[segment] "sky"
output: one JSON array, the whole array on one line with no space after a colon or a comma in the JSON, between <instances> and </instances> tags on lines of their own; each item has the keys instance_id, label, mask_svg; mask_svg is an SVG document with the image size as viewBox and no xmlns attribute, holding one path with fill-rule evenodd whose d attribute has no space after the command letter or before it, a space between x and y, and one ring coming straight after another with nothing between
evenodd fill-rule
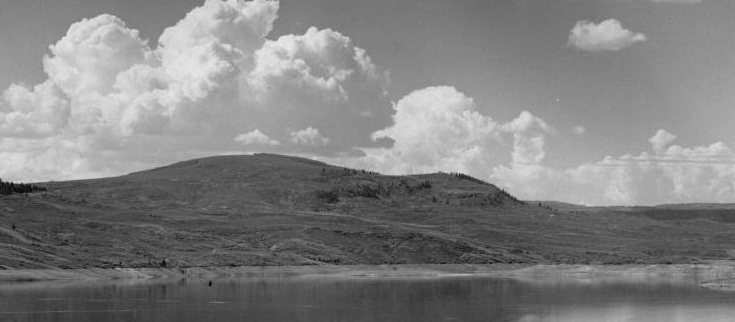
<instances>
[{"instance_id":1,"label":"sky","mask_svg":"<svg viewBox=\"0 0 735 322\"><path fill-rule=\"evenodd\" d=\"M644 205L670 203L735 202L735 90L735 0L472 0L360 1L326 0L237 1L143 0L7 0L0 6L0 179L19 181L64 180L119 175L192 158L222 154L269 152L296 155L393 174L460 171L493 183L524 199L561 201L591 205Z\"/></svg>"}]
</instances>

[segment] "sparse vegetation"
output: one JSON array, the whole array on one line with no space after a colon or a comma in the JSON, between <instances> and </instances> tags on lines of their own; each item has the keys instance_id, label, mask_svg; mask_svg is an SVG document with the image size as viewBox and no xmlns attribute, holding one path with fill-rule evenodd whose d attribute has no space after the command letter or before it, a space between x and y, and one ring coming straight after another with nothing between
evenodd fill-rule
<instances>
[{"instance_id":1,"label":"sparse vegetation","mask_svg":"<svg viewBox=\"0 0 735 322\"><path fill-rule=\"evenodd\" d=\"M384 191L383 187L379 185L375 188L368 185L362 185L358 184L357 186L349 190L349 194L353 196L357 196L361 197L366 198L378 199Z\"/></svg>"},{"instance_id":2,"label":"sparse vegetation","mask_svg":"<svg viewBox=\"0 0 735 322\"><path fill-rule=\"evenodd\" d=\"M316 193L317 198L327 203L335 203L339 202L339 192L333 189L331 190L317 190Z\"/></svg>"},{"instance_id":3,"label":"sparse vegetation","mask_svg":"<svg viewBox=\"0 0 735 322\"><path fill-rule=\"evenodd\" d=\"M400 179L398 186L403 188L409 194L417 193L418 192L424 190L431 189L432 185L431 181L427 180L422 181L416 184L413 183L406 179Z\"/></svg>"},{"instance_id":4,"label":"sparse vegetation","mask_svg":"<svg viewBox=\"0 0 735 322\"><path fill-rule=\"evenodd\" d=\"M485 185L491 185L491 184L482 180L473 177L469 175L457 172L451 172L450 175L460 179L470 181L478 184Z\"/></svg>"},{"instance_id":5,"label":"sparse vegetation","mask_svg":"<svg viewBox=\"0 0 735 322\"><path fill-rule=\"evenodd\" d=\"M416 186L416 187L418 190L425 189L430 189L432 188L432 184L430 181L426 180L427 181L423 181Z\"/></svg>"},{"instance_id":6,"label":"sparse vegetation","mask_svg":"<svg viewBox=\"0 0 735 322\"><path fill-rule=\"evenodd\" d=\"M48 183L48 193L31 194L18 198L0 198L0 227L5 228L4 243L24 246L24 253L0 249L0 258L4 267L160 267L264 265L367 264L405 263L409 264L440 263L676 263L732 258L735 253L733 206L674 209L669 208L593 209L571 205L560 207L548 202L524 204L502 189L461 174L435 174L404 176L384 176L367 171L342 168L316 162L269 155L206 158L115 178Z\"/></svg>"},{"instance_id":7,"label":"sparse vegetation","mask_svg":"<svg viewBox=\"0 0 735 322\"><path fill-rule=\"evenodd\" d=\"M505 190L504 189L500 189L501 193L516 203L521 204L526 204L526 203L520 200L513 195L509 193Z\"/></svg>"},{"instance_id":8,"label":"sparse vegetation","mask_svg":"<svg viewBox=\"0 0 735 322\"><path fill-rule=\"evenodd\" d=\"M537 206L544 209L552 211L557 210L547 204L541 203L543 202L538 202Z\"/></svg>"},{"instance_id":9,"label":"sparse vegetation","mask_svg":"<svg viewBox=\"0 0 735 322\"><path fill-rule=\"evenodd\" d=\"M327 168L321 168L321 175L325 177L336 177L355 176L360 174L370 176L380 175L378 172L365 170L365 169L360 170L348 168L333 168L328 170Z\"/></svg>"}]
</instances>

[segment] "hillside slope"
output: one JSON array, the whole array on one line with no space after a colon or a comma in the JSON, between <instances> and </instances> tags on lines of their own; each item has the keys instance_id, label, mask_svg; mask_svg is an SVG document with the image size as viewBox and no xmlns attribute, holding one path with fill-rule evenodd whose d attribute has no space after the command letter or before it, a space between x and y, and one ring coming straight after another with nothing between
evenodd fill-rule
<instances>
[{"instance_id":1,"label":"hillside slope","mask_svg":"<svg viewBox=\"0 0 735 322\"><path fill-rule=\"evenodd\" d=\"M278 265L423 263L628 263L691 262L710 259L727 259L735 250L734 224L730 216L732 209L717 209L717 216L692 216L676 220L635 210L570 208L561 210L544 205L524 203L492 185L464 175L440 173L410 176L386 176L360 170L343 168L301 158L264 154L250 156L222 156L186 161L163 167L113 178L46 183L47 192L0 197L0 268L8 268Z\"/></svg>"}]
</instances>

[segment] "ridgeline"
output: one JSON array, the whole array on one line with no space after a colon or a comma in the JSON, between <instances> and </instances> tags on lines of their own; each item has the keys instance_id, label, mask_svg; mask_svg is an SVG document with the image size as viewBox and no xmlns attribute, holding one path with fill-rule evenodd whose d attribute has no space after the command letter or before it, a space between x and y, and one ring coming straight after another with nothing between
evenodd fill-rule
<instances>
[{"instance_id":1,"label":"ridgeline","mask_svg":"<svg viewBox=\"0 0 735 322\"><path fill-rule=\"evenodd\" d=\"M581 264L690 263L731 258L735 253L735 209L728 205L619 208L594 208L552 203L523 202L491 184L463 174L441 173L393 177L359 169L350 169L301 158L267 154L249 156L221 156L186 161L159 168L112 178L36 184L38 189L0 196L0 269L38 268L185 267L214 266L400 264L572 263Z\"/></svg>"}]
</instances>

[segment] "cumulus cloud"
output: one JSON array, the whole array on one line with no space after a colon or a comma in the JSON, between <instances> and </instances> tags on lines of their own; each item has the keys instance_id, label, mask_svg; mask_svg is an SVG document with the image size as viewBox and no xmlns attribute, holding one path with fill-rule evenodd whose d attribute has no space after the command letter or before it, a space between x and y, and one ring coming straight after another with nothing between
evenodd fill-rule
<instances>
[{"instance_id":1,"label":"cumulus cloud","mask_svg":"<svg viewBox=\"0 0 735 322\"><path fill-rule=\"evenodd\" d=\"M241 134L237 136L234 140L243 144L244 145L269 145L273 146L281 144L280 142L272 139L257 129L250 132Z\"/></svg>"},{"instance_id":2,"label":"cumulus cloud","mask_svg":"<svg viewBox=\"0 0 735 322\"><path fill-rule=\"evenodd\" d=\"M73 97L89 93L107 94L112 91L116 76L121 72L136 64L143 63L150 58L152 53L146 42L141 39L137 30L127 28L124 22L113 16L104 14L91 19L85 19L71 25L65 37L50 47L51 55L44 58L44 69L52 82L61 88L66 95Z\"/></svg>"},{"instance_id":3,"label":"cumulus cloud","mask_svg":"<svg viewBox=\"0 0 735 322\"><path fill-rule=\"evenodd\" d=\"M660 154L664 152L666 147L676 139L676 135L674 135L660 128L649 140L652 146L655 153Z\"/></svg>"},{"instance_id":4,"label":"cumulus cloud","mask_svg":"<svg viewBox=\"0 0 735 322\"><path fill-rule=\"evenodd\" d=\"M375 140L391 140L392 146L385 148L362 149L365 155L358 158L341 159L340 162L393 174L420 173L442 171L467 173L485 179L489 179L493 164L497 164L508 158L508 140L512 141L510 156L510 163L519 167L534 167L541 163L547 154L544 148L547 135L553 135L557 132L542 119L527 111L522 111L518 117L507 122L499 122L481 112L474 100L450 86L436 86L414 91L394 104L393 124L372 134Z\"/></svg>"},{"instance_id":5,"label":"cumulus cloud","mask_svg":"<svg viewBox=\"0 0 735 322\"><path fill-rule=\"evenodd\" d=\"M492 177L503 185L527 198L551 199L588 204L608 205L621 204L652 204L694 202L735 202L735 151L720 142L709 145L689 148L671 145L677 136L660 129L648 140L652 143L653 153L644 151L636 155L628 154L618 157L609 156L600 161L564 169L556 169L540 164L529 166L519 166L514 164L509 167L499 166L494 169Z\"/></svg>"},{"instance_id":6,"label":"cumulus cloud","mask_svg":"<svg viewBox=\"0 0 735 322\"><path fill-rule=\"evenodd\" d=\"M255 54L255 68L242 78L241 93L249 99L257 115L249 115L253 124L275 128L303 129L309 127L319 128L325 136L335 138L330 145L335 150L346 150L358 145L370 145L370 133L389 121L391 111L386 93L389 78L388 74L377 67L363 49L353 45L350 38L336 31L325 29L321 30L311 27L302 35L286 35L274 40L269 40ZM281 141L290 141L290 133L285 133Z\"/></svg>"},{"instance_id":7,"label":"cumulus cloud","mask_svg":"<svg viewBox=\"0 0 735 322\"><path fill-rule=\"evenodd\" d=\"M546 135L554 132L552 128L542 119L533 115L530 112L524 111L517 118L501 127L502 130L513 134L513 140L512 163L517 164L538 164L545 158L546 154L544 147Z\"/></svg>"},{"instance_id":8,"label":"cumulus cloud","mask_svg":"<svg viewBox=\"0 0 735 322\"><path fill-rule=\"evenodd\" d=\"M584 20L578 21L571 31L568 40L568 44L580 50L593 52L612 51L616 51L630 46L638 42L646 41L647 37L643 33L632 32L622 27L621 23L617 20L613 19L609 19L596 24L593 22Z\"/></svg>"},{"instance_id":9,"label":"cumulus cloud","mask_svg":"<svg viewBox=\"0 0 735 322\"><path fill-rule=\"evenodd\" d=\"M49 81L47 81L32 88L16 84L11 85L3 94L0 104L0 135L8 137L43 137L55 134L65 127L69 118L69 101L64 97L59 88Z\"/></svg>"},{"instance_id":10,"label":"cumulus cloud","mask_svg":"<svg viewBox=\"0 0 735 322\"><path fill-rule=\"evenodd\" d=\"M538 196L554 190L553 183L556 179L557 175L542 164L546 156L545 144L547 136L555 134L555 130L542 119L524 110L517 118L501 127L505 132L512 133L513 139L513 148L511 154L511 162L507 165L499 165L493 168L491 173L485 175L502 185L515 187L514 192L522 196Z\"/></svg>"},{"instance_id":11,"label":"cumulus cloud","mask_svg":"<svg viewBox=\"0 0 735 322\"><path fill-rule=\"evenodd\" d=\"M186 159L227 152L263 149L273 152L295 153L396 174L442 171L460 171L494 182L523 197L598 204L709 201L735 202L735 152L723 143L686 148L674 144L676 136L661 129L649 140L653 149L560 170L546 165L548 141L560 135L548 122L525 110L512 120L496 120L488 114L492 106L480 108L473 99L451 86L437 86L416 90L391 105L386 94L390 78L353 40L335 30L311 28L302 33L267 39L278 16L278 1L209 0L167 29L154 44L114 16L104 15L74 23L64 36L52 46L43 64L47 79L35 85L11 84L0 96L0 178L11 180L55 180L113 175ZM584 50L617 50L646 38L623 29L617 21L609 20L598 24L579 22L569 42ZM576 127L573 133L585 133L584 127Z\"/></svg>"},{"instance_id":12,"label":"cumulus cloud","mask_svg":"<svg viewBox=\"0 0 735 322\"><path fill-rule=\"evenodd\" d=\"M267 146L275 152L296 150L324 155L340 153L356 146L378 146L369 135L389 123L391 111L386 92L390 76L373 62L366 51L354 45L349 37L329 29L308 28L303 34L285 35L277 39L267 38L278 15L279 1L207 0L161 34L157 42L151 43L117 17L105 14L74 23L60 40L52 45L43 63L47 79L34 87L15 83L3 91L0 104L0 177L7 179L61 179L85 177L101 173L121 173L188 158L235 151L247 144ZM53 156L38 147L54 146ZM307 149L313 142L320 147L312 151ZM38 166L42 160L52 160L45 166ZM291 140L296 131L300 140ZM24 159L38 162L18 162Z\"/></svg>"},{"instance_id":13,"label":"cumulus cloud","mask_svg":"<svg viewBox=\"0 0 735 322\"><path fill-rule=\"evenodd\" d=\"M178 85L183 93L189 98L201 98L207 96L210 91L221 86L224 81L239 74L241 68L246 68L250 65L254 51L260 48L265 41L264 37L271 31L279 6L279 2L265 1L254 1L248 2L232 0L225 1L209 0L200 7L194 9L175 25L166 29L160 37L158 52L161 58L161 65L166 74L180 81Z\"/></svg>"},{"instance_id":14,"label":"cumulus cloud","mask_svg":"<svg viewBox=\"0 0 735 322\"><path fill-rule=\"evenodd\" d=\"M363 149L367 156L362 160L372 168L391 173L416 173L442 170L447 171L466 171L486 162L490 146L498 143L500 127L495 121L479 112L473 100L452 87L444 86L442 87L430 87L412 92L393 105L394 112L392 125L374 133L372 137L376 140L388 140L394 142L390 148Z\"/></svg>"},{"instance_id":15,"label":"cumulus cloud","mask_svg":"<svg viewBox=\"0 0 735 322\"><path fill-rule=\"evenodd\" d=\"M325 145L331 140L321 135L318 129L312 127L308 127L298 131L291 132L290 134L291 136L290 141L295 144L299 145L312 146Z\"/></svg>"},{"instance_id":16,"label":"cumulus cloud","mask_svg":"<svg viewBox=\"0 0 735 322\"><path fill-rule=\"evenodd\" d=\"M673 144L676 136L662 129L656 132L649 140L653 150L616 157L609 156L599 161L566 168L555 168L546 164L547 141L559 135L556 130L543 119L524 110L517 118L506 122L499 122L482 113L473 100L454 88L446 87L427 87L413 92L394 104L393 124L372 134L375 139L386 139L392 142L391 147L362 149L365 156L328 159L344 164L398 174L444 171L461 171L497 184L522 198L556 200L595 205L634 204L653 204L683 202L735 202L735 152L723 143L687 148Z\"/></svg>"}]
</instances>

